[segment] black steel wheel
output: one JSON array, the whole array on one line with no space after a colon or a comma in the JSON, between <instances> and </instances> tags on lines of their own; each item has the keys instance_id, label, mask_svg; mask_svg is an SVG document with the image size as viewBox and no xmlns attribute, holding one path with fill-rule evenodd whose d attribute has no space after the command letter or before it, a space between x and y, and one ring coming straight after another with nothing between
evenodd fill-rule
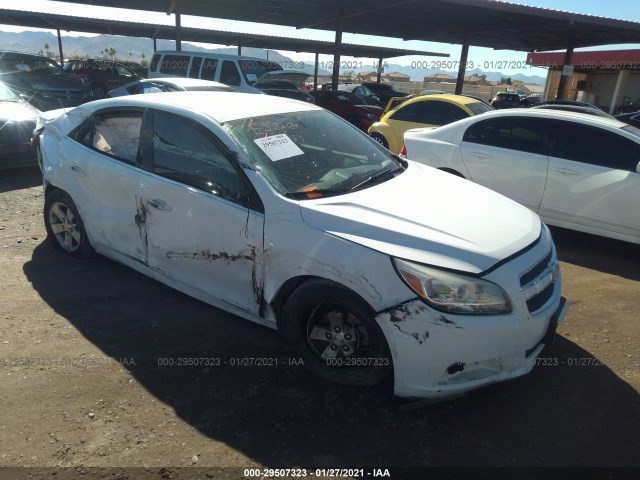
<instances>
[{"instance_id":1,"label":"black steel wheel","mask_svg":"<svg viewBox=\"0 0 640 480\"><path fill-rule=\"evenodd\" d=\"M321 279L314 279L304 283L294 291L284 306L281 319L281 327L285 336L293 342L308 369L322 378L339 383L355 386L372 386L382 381L392 370L391 356L384 334L374 319L375 313L362 298L337 283Z\"/></svg>"}]
</instances>

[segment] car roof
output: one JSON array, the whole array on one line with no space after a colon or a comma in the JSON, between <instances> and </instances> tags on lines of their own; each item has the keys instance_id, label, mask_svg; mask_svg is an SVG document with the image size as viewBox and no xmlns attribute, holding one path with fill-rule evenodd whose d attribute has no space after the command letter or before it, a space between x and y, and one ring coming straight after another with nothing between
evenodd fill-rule
<instances>
[{"instance_id":1,"label":"car roof","mask_svg":"<svg viewBox=\"0 0 640 480\"><path fill-rule=\"evenodd\" d=\"M580 123L589 124L595 126L603 126L618 129L628 125L614 118L603 117L570 111L546 109L538 109L530 108L528 109L504 109L491 111L459 121L460 122L467 122L471 123L496 117L507 116L514 116L534 118L553 118L557 119L579 121ZM459 122L454 122L448 125L454 125Z\"/></svg>"},{"instance_id":2,"label":"car roof","mask_svg":"<svg viewBox=\"0 0 640 480\"><path fill-rule=\"evenodd\" d=\"M447 101L454 102L462 104L479 103L483 103L481 100L474 98L462 95L450 94L427 94L425 95L419 95L404 102L400 105L405 105L422 101Z\"/></svg>"},{"instance_id":3,"label":"car roof","mask_svg":"<svg viewBox=\"0 0 640 480\"><path fill-rule=\"evenodd\" d=\"M181 77L159 77L161 78L142 79L139 81L140 83L145 82L163 84L175 85L180 87L197 86L228 86L223 83L200 79Z\"/></svg>"},{"instance_id":4,"label":"car roof","mask_svg":"<svg viewBox=\"0 0 640 480\"><path fill-rule=\"evenodd\" d=\"M156 93L152 95L135 95L95 101L84 104L76 108L80 114L90 115L94 111L106 108L158 108L168 111L176 110L183 112L187 110L204 115L220 123L238 119L282 113L317 110L322 112L321 108L309 103L282 97L259 94L255 94L231 92L209 92L188 91L184 92L176 92Z\"/></svg>"}]
</instances>

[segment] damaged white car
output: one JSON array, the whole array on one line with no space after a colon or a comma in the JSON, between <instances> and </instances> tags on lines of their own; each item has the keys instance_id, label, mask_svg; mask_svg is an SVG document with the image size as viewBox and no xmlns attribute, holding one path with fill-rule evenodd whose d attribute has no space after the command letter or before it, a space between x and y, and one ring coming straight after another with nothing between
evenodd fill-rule
<instances>
[{"instance_id":1,"label":"damaged white car","mask_svg":"<svg viewBox=\"0 0 640 480\"><path fill-rule=\"evenodd\" d=\"M548 230L533 212L498 194L444 172L396 157L340 118L316 106L278 97L219 92L181 92L95 101L75 108L46 125L41 137L45 194L44 216L50 241L64 253L81 256L97 251L196 298L237 315L281 331L299 351L306 367L322 378L350 385L374 385L392 373L396 396L442 398L529 372L566 312L555 248Z\"/></svg>"}]
</instances>

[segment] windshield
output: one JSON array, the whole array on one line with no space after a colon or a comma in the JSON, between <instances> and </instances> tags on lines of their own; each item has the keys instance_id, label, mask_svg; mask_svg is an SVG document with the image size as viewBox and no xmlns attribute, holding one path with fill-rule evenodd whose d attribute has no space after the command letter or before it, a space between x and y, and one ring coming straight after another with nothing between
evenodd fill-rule
<instances>
[{"instance_id":1,"label":"windshield","mask_svg":"<svg viewBox=\"0 0 640 480\"><path fill-rule=\"evenodd\" d=\"M19 101L21 100L19 96L12 90L0 81L0 101L9 101L14 102Z\"/></svg>"},{"instance_id":2,"label":"windshield","mask_svg":"<svg viewBox=\"0 0 640 480\"><path fill-rule=\"evenodd\" d=\"M0 71L5 72L23 72L32 73L40 75L48 75L67 76L66 72L56 63L52 60L44 57L11 57L5 56L0 61Z\"/></svg>"},{"instance_id":3,"label":"windshield","mask_svg":"<svg viewBox=\"0 0 640 480\"><path fill-rule=\"evenodd\" d=\"M371 185L373 180L382 181L405 170L402 164L389 152L352 127L346 125L344 121L326 111L302 111L242 119L228 122L225 128L246 153L256 167L279 193L290 197L304 199L344 193Z\"/></svg>"},{"instance_id":4,"label":"windshield","mask_svg":"<svg viewBox=\"0 0 640 480\"><path fill-rule=\"evenodd\" d=\"M477 101L479 102L472 102L465 105L468 108L476 115L490 111L494 110L492 107L488 105L483 102Z\"/></svg>"},{"instance_id":5,"label":"windshield","mask_svg":"<svg viewBox=\"0 0 640 480\"><path fill-rule=\"evenodd\" d=\"M250 59L245 60L241 60L238 62L241 70L248 84L252 85L261 77L268 72L282 69L277 63L273 62Z\"/></svg>"}]
</instances>

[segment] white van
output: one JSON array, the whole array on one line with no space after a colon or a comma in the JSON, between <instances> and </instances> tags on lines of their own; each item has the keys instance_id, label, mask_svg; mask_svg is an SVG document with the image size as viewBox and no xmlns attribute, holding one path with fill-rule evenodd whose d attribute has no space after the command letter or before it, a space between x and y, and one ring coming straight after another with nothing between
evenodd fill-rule
<instances>
[{"instance_id":1,"label":"white van","mask_svg":"<svg viewBox=\"0 0 640 480\"><path fill-rule=\"evenodd\" d=\"M260 89L254 87L255 82L267 72L283 70L281 66L276 62L250 57L201 52L177 51L156 51L153 56L149 66L148 78L171 77L181 77L196 78L220 82L231 86L239 92L252 93L263 93Z\"/></svg>"}]
</instances>

